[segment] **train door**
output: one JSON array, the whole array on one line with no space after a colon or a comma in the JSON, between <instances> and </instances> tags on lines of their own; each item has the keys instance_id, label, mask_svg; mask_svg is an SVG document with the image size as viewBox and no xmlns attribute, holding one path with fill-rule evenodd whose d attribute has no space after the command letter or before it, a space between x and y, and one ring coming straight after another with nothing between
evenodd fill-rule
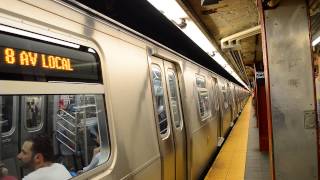
<instances>
[{"instance_id":1,"label":"train door","mask_svg":"<svg viewBox=\"0 0 320 180\"><path fill-rule=\"evenodd\" d=\"M169 104L172 122L172 128L174 137L175 153L175 163L176 175L176 179L186 179L186 163L187 165L186 158L186 135L183 118L181 104L180 94L177 73L174 64L164 61L164 65L166 76L167 89L168 93Z\"/></svg>"},{"instance_id":2,"label":"train door","mask_svg":"<svg viewBox=\"0 0 320 180\"><path fill-rule=\"evenodd\" d=\"M231 100L232 106L231 104L232 110L232 121L234 122L237 117L237 113L236 100L235 91L234 87L235 88L234 84L231 84L230 90L231 94Z\"/></svg>"},{"instance_id":3,"label":"train door","mask_svg":"<svg viewBox=\"0 0 320 180\"><path fill-rule=\"evenodd\" d=\"M47 122L46 124L45 109L46 109L44 96L40 96L32 95L30 96L24 96L20 97L20 118L17 118L21 120L22 121L17 123L20 125L19 138L19 145L20 143L19 150L20 150L25 140L29 137L36 135L44 134L46 132L46 128ZM22 177L30 172L32 170L23 169L21 168L20 174Z\"/></svg>"},{"instance_id":4,"label":"train door","mask_svg":"<svg viewBox=\"0 0 320 180\"><path fill-rule=\"evenodd\" d=\"M178 84L177 74L174 65L171 63L167 62L153 56L151 64L151 74L153 90L154 100L154 104L159 135L158 135L162 165L162 179L168 180L173 179L186 179L186 149L185 130L183 121L182 116L180 96Z\"/></svg>"},{"instance_id":5,"label":"train door","mask_svg":"<svg viewBox=\"0 0 320 180\"><path fill-rule=\"evenodd\" d=\"M217 78L212 76L212 98L213 96L212 106L211 106L213 110L212 112L213 112L214 121L217 123L216 126L217 128L215 133L214 131L214 136L217 137L217 138L218 146L220 142L218 138L219 138L221 133L220 131L221 127L220 129L221 124L220 119L221 119L220 115L219 94L219 89L218 82Z\"/></svg>"},{"instance_id":6,"label":"train door","mask_svg":"<svg viewBox=\"0 0 320 180\"><path fill-rule=\"evenodd\" d=\"M229 83L227 83L227 101L229 106L230 116L229 122L229 126L233 126L234 125L233 122L234 114L233 116L233 111L234 107L233 104L232 95L231 88Z\"/></svg>"},{"instance_id":7,"label":"train door","mask_svg":"<svg viewBox=\"0 0 320 180\"><path fill-rule=\"evenodd\" d=\"M230 105L229 96L227 85L228 84L224 81L222 81L221 88L221 101L220 105L221 117L221 137L224 137L226 134L230 126L231 119L232 117Z\"/></svg>"},{"instance_id":8,"label":"train door","mask_svg":"<svg viewBox=\"0 0 320 180\"><path fill-rule=\"evenodd\" d=\"M11 173L21 177L29 172L16 167L16 163L17 161L16 157L19 152L22 145L27 137L38 134L43 133L46 131L44 100L44 96L26 96L19 98L16 96L0 96L0 108L1 142L1 155L2 163L6 164L6 168L10 169ZM3 149L8 149L4 152Z\"/></svg>"},{"instance_id":9,"label":"train door","mask_svg":"<svg viewBox=\"0 0 320 180\"><path fill-rule=\"evenodd\" d=\"M25 96L21 97L20 105L21 113L21 118L20 118L22 122L20 122L21 126L20 135L20 145L22 145L25 139L30 136L44 133L46 130L46 125L45 110L46 108L44 107L45 103L44 100L45 102L44 96Z\"/></svg>"},{"instance_id":10,"label":"train door","mask_svg":"<svg viewBox=\"0 0 320 180\"><path fill-rule=\"evenodd\" d=\"M5 163L7 169L10 169L11 173L16 174L18 174L18 170L16 167L16 156L19 152L18 143L19 145L19 134L19 130L17 121L19 113L18 98L17 96L0 96L0 121L1 139L0 143L1 167L3 163L4 165Z\"/></svg>"},{"instance_id":11,"label":"train door","mask_svg":"<svg viewBox=\"0 0 320 180\"><path fill-rule=\"evenodd\" d=\"M237 86L234 86L234 90L235 96L234 95L236 104L236 111L238 117L239 115L239 104L238 95Z\"/></svg>"}]
</instances>

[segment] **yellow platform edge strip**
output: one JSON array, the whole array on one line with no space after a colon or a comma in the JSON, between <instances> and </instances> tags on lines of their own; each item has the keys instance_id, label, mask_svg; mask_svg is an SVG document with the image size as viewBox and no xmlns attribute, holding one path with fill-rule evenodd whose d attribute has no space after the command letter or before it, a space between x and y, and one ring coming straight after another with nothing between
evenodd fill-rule
<instances>
[{"instance_id":1,"label":"yellow platform edge strip","mask_svg":"<svg viewBox=\"0 0 320 180\"><path fill-rule=\"evenodd\" d=\"M252 108L252 97L250 97L245 106L235 125L229 135L226 141L222 147L207 175L204 180L244 180L247 149L248 135L249 124L251 108Z\"/></svg>"}]
</instances>

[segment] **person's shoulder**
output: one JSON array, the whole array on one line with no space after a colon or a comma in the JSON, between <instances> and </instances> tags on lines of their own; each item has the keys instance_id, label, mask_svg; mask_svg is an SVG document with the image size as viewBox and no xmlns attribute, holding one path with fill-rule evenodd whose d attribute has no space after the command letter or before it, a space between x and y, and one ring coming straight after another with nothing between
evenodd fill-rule
<instances>
[{"instance_id":1,"label":"person's shoulder","mask_svg":"<svg viewBox=\"0 0 320 180\"><path fill-rule=\"evenodd\" d=\"M36 169L36 171L34 171L25 176L24 176L22 180L34 180L39 178L39 173Z\"/></svg>"},{"instance_id":2,"label":"person's shoulder","mask_svg":"<svg viewBox=\"0 0 320 180\"><path fill-rule=\"evenodd\" d=\"M23 178L23 180L41 180L45 179L49 180L54 179L68 179L72 177L66 168L62 165L58 163L52 163L51 166L38 169L32 172Z\"/></svg>"},{"instance_id":3,"label":"person's shoulder","mask_svg":"<svg viewBox=\"0 0 320 180\"><path fill-rule=\"evenodd\" d=\"M68 177L71 178L71 176L69 172L65 167L64 165L58 163L54 163L50 166L54 169L51 170L55 171L59 171L57 173L61 175L62 176Z\"/></svg>"}]
</instances>

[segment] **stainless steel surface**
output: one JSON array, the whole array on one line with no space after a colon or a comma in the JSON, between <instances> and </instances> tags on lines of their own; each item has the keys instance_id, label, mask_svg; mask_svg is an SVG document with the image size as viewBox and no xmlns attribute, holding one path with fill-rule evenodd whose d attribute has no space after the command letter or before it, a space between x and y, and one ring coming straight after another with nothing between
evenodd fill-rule
<instances>
[{"instance_id":1,"label":"stainless steel surface","mask_svg":"<svg viewBox=\"0 0 320 180\"><path fill-rule=\"evenodd\" d=\"M230 124L232 120L232 111L230 101L228 95L229 97L229 94L227 86L227 81L221 79L219 82L220 86L221 94L220 100L220 104L221 120L220 118L221 124L220 122L221 128L221 133L220 135L221 137L225 137L227 133L230 128Z\"/></svg>"},{"instance_id":2,"label":"stainless steel surface","mask_svg":"<svg viewBox=\"0 0 320 180\"><path fill-rule=\"evenodd\" d=\"M205 167L205 165L208 161L212 154L216 150L217 144L217 133L215 133L217 130L217 121L212 115L205 120L201 120L198 105L198 101L196 83L196 76L200 75L206 78L206 87L208 90L212 90L211 78L212 74L190 63L184 63L182 68L183 70L183 77L185 85L183 90L186 103L184 108L185 118L189 128L189 137L188 142L190 143L188 156L189 160L189 179L195 179L199 177L200 173L202 173ZM210 112L212 109L210 106Z\"/></svg>"},{"instance_id":3,"label":"stainless steel surface","mask_svg":"<svg viewBox=\"0 0 320 180\"><path fill-rule=\"evenodd\" d=\"M161 81L159 85L157 85L163 87L160 90L160 87L158 89L152 88L153 94L157 94L162 89L163 96L165 104L164 111L166 116L167 124L167 133L162 136L161 131L161 130L158 125L159 124L161 123L160 115L158 115L159 111L158 113L160 107L158 107L159 102L155 99L157 98L155 95L153 96L154 100L155 121L156 124L158 128L158 140L160 148L160 153L162 165L161 171L162 175L161 176L163 180L167 180L165 179L171 180L175 179L175 159L176 159L174 139L172 129L172 123L171 118L168 98L165 75L165 70L164 65L162 60L156 57L150 57L150 69L151 73L150 77L153 77L152 66L154 65L158 66L161 74L160 77ZM153 79L151 81L152 84L153 80ZM156 85L152 86L152 87L156 86Z\"/></svg>"},{"instance_id":4,"label":"stainless steel surface","mask_svg":"<svg viewBox=\"0 0 320 180\"><path fill-rule=\"evenodd\" d=\"M316 129L306 129L304 125L304 111L309 110L314 111L315 107L312 63L310 41L309 35L308 12L307 3L303 0L282 0L277 8L265 11L265 20L268 56L270 87L273 141L274 165L276 180L298 179L318 179L317 144Z\"/></svg>"},{"instance_id":5,"label":"stainless steel surface","mask_svg":"<svg viewBox=\"0 0 320 180\"><path fill-rule=\"evenodd\" d=\"M174 138L175 158L175 179L187 179L187 153L186 136L185 123L184 123L180 94L180 90L178 82L178 78L176 69L175 64L165 61L163 61L165 70L167 86L168 94L170 104L169 105L171 114L172 124L172 130ZM170 82L169 72L174 73L171 75L174 75L172 81ZM175 118L179 118L179 126L175 125ZM175 97L175 99L172 98ZM176 96L171 96L174 95Z\"/></svg>"}]
</instances>

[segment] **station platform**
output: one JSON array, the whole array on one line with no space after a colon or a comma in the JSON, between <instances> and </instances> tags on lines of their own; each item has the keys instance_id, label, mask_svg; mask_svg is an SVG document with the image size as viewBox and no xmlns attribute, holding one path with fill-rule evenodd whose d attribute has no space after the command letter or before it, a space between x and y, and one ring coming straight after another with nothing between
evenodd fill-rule
<instances>
[{"instance_id":1,"label":"station platform","mask_svg":"<svg viewBox=\"0 0 320 180\"><path fill-rule=\"evenodd\" d=\"M259 136L258 129L256 126L256 120L254 108L252 104L252 97L250 97L242 112L222 147L207 175L204 180L243 180L241 179L250 180L270 180L271 178L269 168L269 160L268 153L259 151Z\"/></svg>"}]
</instances>

